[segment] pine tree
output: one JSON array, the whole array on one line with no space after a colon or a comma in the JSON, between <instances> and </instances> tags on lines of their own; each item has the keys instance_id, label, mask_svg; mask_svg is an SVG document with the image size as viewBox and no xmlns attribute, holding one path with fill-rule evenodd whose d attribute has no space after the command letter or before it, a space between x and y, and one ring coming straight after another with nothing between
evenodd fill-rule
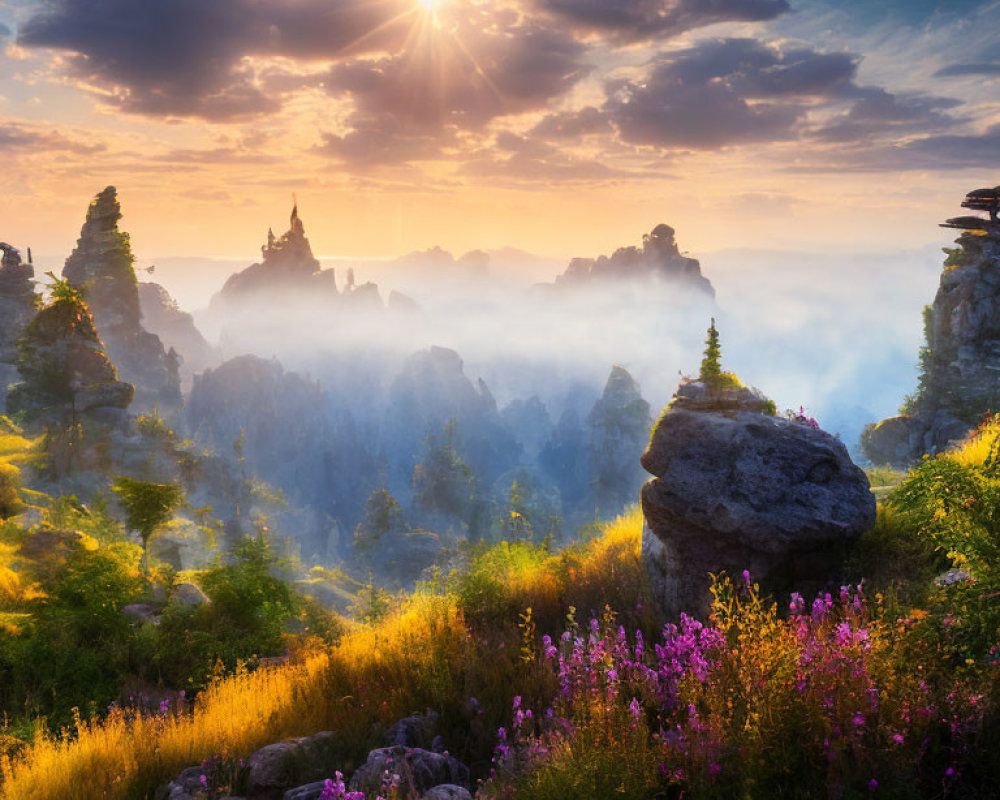
<instances>
[{"instance_id":1,"label":"pine tree","mask_svg":"<svg viewBox=\"0 0 1000 800\"><path fill-rule=\"evenodd\" d=\"M707 384L717 383L721 375L721 350L718 332L715 325L714 316L707 332L706 345L700 370L699 379Z\"/></svg>"}]
</instances>

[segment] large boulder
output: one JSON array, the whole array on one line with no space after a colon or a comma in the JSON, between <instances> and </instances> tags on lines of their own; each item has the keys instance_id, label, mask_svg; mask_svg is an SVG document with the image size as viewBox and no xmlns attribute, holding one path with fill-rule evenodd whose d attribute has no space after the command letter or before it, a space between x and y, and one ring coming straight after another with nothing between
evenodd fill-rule
<instances>
[{"instance_id":1,"label":"large boulder","mask_svg":"<svg viewBox=\"0 0 1000 800\"><path fill-rule=\"evenodd\" d=\"M891 466L896 468L905 469L913 462L915 455L923 452L923 438L927 427L916 417L909 415L901 415L883 420L865 431L862 435L862 447L865 454L877 466Z\"/></svg>"},{"instance_id":2,"label":"large boulder","mask_svg":"<svg viewBox=\"0 0 1000 800\"><path fill-rule=\"evenodd\" d=\"M332 732L321 732L311 736L279 742L259 749L249 757L246 763L246 796L251 800L277 800L283 797L286 791L309 782L324 780L335 772L337 767L338 743L336 734Z\"/></svg>"},{"instance_id":3,"label":"large boulder","mask_svg":"<svg viewBox=\"0 0 1000 800\"><path fill-rule=\"evenodd\" d=\"M642 488L642 506L646 521L643 537L643 557L656 595L667 614L707 614L710 601L710 573L749 571L757 578L801 590L835 576L845 547L875 522L875 500L863 471L854 464L842 442L811 425L747 411L711 413L671 408L660 419L640 463L655 477Z\"/></svg>"}]
</instances>

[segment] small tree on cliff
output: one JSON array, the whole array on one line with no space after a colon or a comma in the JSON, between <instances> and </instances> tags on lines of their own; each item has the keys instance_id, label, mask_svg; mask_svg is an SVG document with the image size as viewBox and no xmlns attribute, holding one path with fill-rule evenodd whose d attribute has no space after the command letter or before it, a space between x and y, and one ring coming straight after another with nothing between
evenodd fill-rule
<instances>
[{"instance_id":1,"label":"small tree on cliff","mask_svg":"<svg viewBox=\"0 0 1000 800\"><path fill-rule=\"evenodd\" d=\"M698 379L710 386L716 385L719 381L722 374L721 365L721 350L719 336L713 316L707 332L706 345Z\"/></svg>"},{"instance_id":2,"label":"small tree on cliff","mask_svg":"<svg viewBox=\"0 0 1000 800\"><path fill-rule=\"evenodd\" d=\"M115 480L112 489L117 495L120 503L126 513L126 525L140 534L143 546L143 571L148 572L148 549L149 541L157 528L169 521L175 509L183 501L183 493L180 487L174 484L160 484L141 481L122 476Z\"/></svg>"}]
</instances>

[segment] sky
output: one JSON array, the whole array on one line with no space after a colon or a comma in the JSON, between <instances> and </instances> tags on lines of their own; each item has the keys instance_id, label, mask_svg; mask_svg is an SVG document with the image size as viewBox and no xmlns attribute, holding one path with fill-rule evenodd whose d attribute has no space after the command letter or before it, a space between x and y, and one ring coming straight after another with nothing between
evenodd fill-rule
<instances>
[{"instance_id":1,"label":"sky","mask_svg":"<svg viewBox=\"0 0 1000 800\"><path fill-rule=\"evenodd\" d=\"M950 241L936 223L957 213L965 191L1000 182L1000 1L984 0L498 0L0 0L0 237L22 248L63 257L72 249L89 199L107 184L116 184L139 259L178 256L252 258L270 225L281 233L295 192L317 255L382 258L439 245L453 252L511 246L552 258L594 256L634 242L660 221L675 226L681 248L694 255L729 248L892 253Z\"/></svg>"}]
</instances>

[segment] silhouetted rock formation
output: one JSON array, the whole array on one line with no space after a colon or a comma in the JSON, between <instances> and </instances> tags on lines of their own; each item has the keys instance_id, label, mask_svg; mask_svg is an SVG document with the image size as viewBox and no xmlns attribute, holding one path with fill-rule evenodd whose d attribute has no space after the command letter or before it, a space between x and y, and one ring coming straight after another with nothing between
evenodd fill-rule
<instances>
[{"instance_id":1,"label":"silhouetted rock formation","mask_svg":"<svg viewBox=\"0 0 1000 800\"><path fill-rule=\"evenodd\" d=\"M19 348L17 366L22 381L11 388L7 401L8 409L13 413L24 412L29 418L50 417L65 421L78 414L108 409L126 409L133 399L134 389L132 385L118 380L116 369L105 352L88 308L79 297L66 296L55 299L51 304L39 311L25 329Z\"/></svg>"},{"instance_id":2,"label":"silhouetted rock formation","mask_svg":"<svg viewBox=\"0 0 1000 800\"><path fill-rule=\"evenodd\" d=\"M909 413L882 421L862 435L862 450L874 463L908 467L924 454L937 454L965 436L987 412L1000 410L1000 224L997 220L1000 188L971 191L962 206L990 213L989 218L963 217L950 220L943 227L963 229L956 242L958 248L946 249L947 257L933 305L925 310L925 347L920 355L921 367L920 386Z\"/></svg>"},{"instance_id":3,"label":"silhouetted rock formation","mask_svg":"<svg viewBox=\"0 0 1000 800\"><path fill-rule=\"evenodd\" d=\"M610 258L602 255L596 259L586 258L573 258L565 272L556 278L556 286L562 288L584 286L595 282L657 279L694 288L714 298L714 290L709 280L702 275L698 260L682 256L676 243L674 228L661 223L643 237L642 249L632 246L618 248Z\"/></svg>"},{"instance_id":4,"label":"silhouetted rock formation","mask_svg":"<svg viewBox=\"0 0 1000 800\"><path fill-rule=\"evenodd\" d=\"M841 441L811 425L747 411L704 412L669 406L659 420L640 463L654 478L642 488L642 506L646 521L643 536L643 558L658 600L670 617L682 612L706 615L710 600L709 573L750 571L754 578L770 582L773 588L795 588L802 592L837 577L845 547L875 522L875 504L865 473L853 463Z\"/></svg>"},{"instance_id":5,"label":"silhouetted rock formation","mask_svg":"<svg viewBox=\"0 0 1000 800\"><path fill-rule=\"evenodd\" d=\"M138 287L129 235L119 230L118 223L122 215L115 187L107 186L91 203L76 247L65 263L62 276L68 283L84 292L98 331L109 355L121 371L123 377L135 384L138 403L147 407L179 405L181 401L179 379L174 362L170 359L159 338L142 327Z\"/></svg>"},{"instance_id":6,"label":"silhouetted rock formation","mask_svg":"<svg viewBox=\"0 0 1000 800\"><path fill-rule=\"evenodd\" d=\"M23 262L19 251L10 245L0 242L0 313L0 412L4 410L8 385L17 380L18 343L25 328L37 312L38 296L35 291L34 270L32 264Z\"/></svg>"},{"instance_id":7,"label":"silhouetted rock formation","mask_svg":"<svg viewBox=\"0 0 1000 800\"><path fill-rule=\"evenodd\" d=\"M619 366L613 366L601 398L595 404L587 419L590 429L589 449L593 473L591 481L598 511L606 516L617 513L627 504L635 501L644 474L634 458L647 442L652 422L649 403L643 399L638 385L627 370Z\"/></svg>"},{"instance_id":8,"label":"silhouetted rock formation","mask_svg":"<svg viewBox=\"0 0 1000 800\"><path fill-rule=\"evenodd\" d=\"M182 310L164 287L156 283L144 282L138 285L140 304L145 325L150 331L158 336L165 347L176 351L180 356L182 364L187 375L203 370L211 365L214 360L213 350L197 328L192 315Z\"/></svg>"},{"instance_id":9,"label":"silhouetted rock formation","mask_svg":"<svg viewBox=\"0 0 1000 800\"><path fill-rule=\"evenodd\" d=\"M289 295L299 295L306 291L314 302L339 298L333 270L323 271L310 246L296 204L291 211L289 230L277 239L269 229L266 243L261 247L263 260L229 277L222 289L211 299L210 308L214 311L238 311L257 304L271 305Z\"/></svg>"}]
</instances>

